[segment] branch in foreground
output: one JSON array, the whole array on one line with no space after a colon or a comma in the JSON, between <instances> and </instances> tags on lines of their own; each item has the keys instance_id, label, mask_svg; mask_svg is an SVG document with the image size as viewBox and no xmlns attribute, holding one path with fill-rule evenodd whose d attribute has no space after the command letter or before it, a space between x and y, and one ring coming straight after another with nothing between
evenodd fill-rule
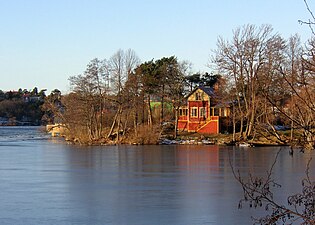
<instances>
[{"instance_id":1,"label":"branch in foreground","mask_svg":"<svg viewBox=\"0 0 315 225\"><path fill-rule=\"evenodd\" d=\"M303 25L303 24L308 25L313 35L314 34L315 36L315 32L313 28L313 27L315 24L315 17L306 0L304 0L305 5L307 9L307 10L311 16L312 20L310 18L308 21L298 20L299 23Z\"/></svg>"},{"instance_id":2,"label":"branch in foreground","mask_svg":"<svg viewBox=\"0 0 315 225\"><path fill-rule=\"evenodd\" d=\"M284 224L291 224L296 222L307 225L315 224L315 182L310 179L310 174L309 174L311 159L308 161L306 172L306 177L302 181L302 192L288 197L287 200L287 204L283 204L276 201L274 198L273 188L281 188L281 185L276 182L272 177L275 164L282 149L280 149L277 153L276 157L270 169L265 177L256 177L250 174L246 180L241 176L240 171L235 172L230 159L230 164L234 176L241 185L243 190L243 197L239 202L239 208L242 208L243 204L246 203L251 207L258 208L265 208L269 215L259 218L252 218L255 224L276 224L280 222Z\"/></svg>"}]
</instances>

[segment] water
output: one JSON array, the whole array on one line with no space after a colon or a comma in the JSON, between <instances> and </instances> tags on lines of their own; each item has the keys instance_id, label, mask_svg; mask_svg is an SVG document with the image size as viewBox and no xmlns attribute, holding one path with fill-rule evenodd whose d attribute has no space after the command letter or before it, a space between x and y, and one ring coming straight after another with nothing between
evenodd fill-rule
<instances>
[{"instance_id":1,"label":"water","mask_svg":"<svg viewBox=\"0 0 315 225\"><path fill-rule=\"evenodd\" d=\"M69 145L58 139L54 139L43 133L36 127L0 127L0 224L133 224L137 225L166 224L184 225L199 224L252 224L251 216L265 215L264 211L254 210L248 207L238 210L238 203L242 195L242 189L232 175L229 159L230 154L231 163L245 175L250 172L256 175L264 175L272 163L278 148L265 148L241 149L230 147L206 146L126 146L84 147ZM287 194L293 194L301 189L300 179L305 176L305 166L312 153L296 154L291 158L286 148L280 153L278 162L275 167L274 176L277 181L282 184L281 190L276 192L276 198L285 202ZM311 166L311 175L314 176L314 161Z\"/></svg>"}]
</instances>

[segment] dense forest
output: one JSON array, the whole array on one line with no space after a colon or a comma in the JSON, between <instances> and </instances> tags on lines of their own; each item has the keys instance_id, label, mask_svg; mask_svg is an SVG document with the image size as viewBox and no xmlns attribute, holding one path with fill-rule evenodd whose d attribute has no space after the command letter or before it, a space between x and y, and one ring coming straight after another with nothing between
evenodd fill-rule
<instances>
[{"instance_id":1,"label":"dense forest","mask_svg":"<svg viewBox=\"0 0 315 225\"><path fill-rule=\"evenodd\" d=\"M45 93L46 89L39 91L36 87L31 90L25 90L27 89L22 90L21 88L17 91L9 91L5 92L0 89L0 125L40 125L44 123L43 118L44 113L41 109L46 97Z\"/></svg>"}]
</instances>

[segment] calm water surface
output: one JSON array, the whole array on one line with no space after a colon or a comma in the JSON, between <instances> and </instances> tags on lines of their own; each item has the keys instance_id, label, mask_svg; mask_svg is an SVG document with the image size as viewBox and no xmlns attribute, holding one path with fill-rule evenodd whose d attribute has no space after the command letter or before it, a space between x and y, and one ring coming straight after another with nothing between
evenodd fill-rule
<instances>
[{"instance_id":1,"label":"calm water surface","mask_svg":"<svg viewBox=\"0 0 315 225\"><path fill-rule=\"evenodd\" d=\"M83 147L68 145L57 139L52 139L35 127L0 127L0 224L135 224L139 225L164 224L188 225L199 224L252 224L251 216L264 215L264 211L253 210L247 207L239 210L237 206L242 194L241 188L232 175L229 159L230 155L232 164L245 175L250 172L256 175L264 175L272 163L278 148L264 148L242 149L230 147L206 146L122 146L100 147ZM282 188L276 192L276 198L286 202L285 196L301 190L300 179L305 176L305 166L312 153L296 154L291 158L288 153L288 149L284 149L280 154L278 162L275 167L274 175L278 182L282 184ZM310 172L314 175L314 163L312 163Z\"/></svg>"}]
</instances>

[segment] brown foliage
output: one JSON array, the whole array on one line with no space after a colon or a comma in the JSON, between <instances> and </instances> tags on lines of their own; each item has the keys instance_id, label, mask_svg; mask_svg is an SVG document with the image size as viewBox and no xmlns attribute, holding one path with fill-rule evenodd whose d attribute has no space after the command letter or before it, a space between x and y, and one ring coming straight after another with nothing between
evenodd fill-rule
<instances>
[{"instance_id":1,"label":"brown foliage","mask_svg":"<svg viewBox=\"0 0 315 225\"><path fill-rule=\"evenodd\" d=\"M154 125L156 126L142 125L138 127L137 132L130 140L131 143L147 145L148 144L158 144L158 141L160 137L160 126Z\"/></svg>"}]
</instances>

